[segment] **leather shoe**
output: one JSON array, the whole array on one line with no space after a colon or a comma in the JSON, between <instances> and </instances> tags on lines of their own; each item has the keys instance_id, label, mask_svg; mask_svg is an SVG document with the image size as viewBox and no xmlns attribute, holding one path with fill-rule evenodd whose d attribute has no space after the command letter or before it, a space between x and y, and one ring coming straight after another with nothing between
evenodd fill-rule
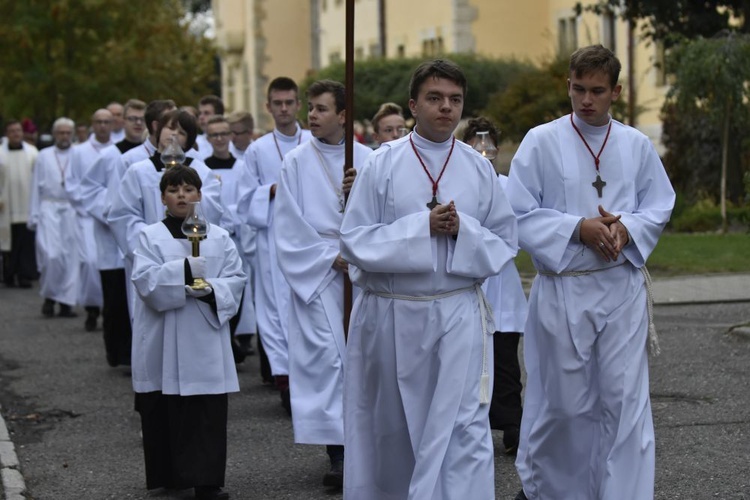
<instances>
[{"instance_id":1,"label":"leather shoe","mask_svg":"<svg viewBox=\"0 0 750 500\"><path fill-rule=\"evenodd\" d=\"M45 299L45 300L42 307L42 315L45 317L49 318L54 316L54 307L55 303L53 300L49 299Z\"/></svg>"},{"instance_id":2,"label":"leather shoe","mask_svg":"<svg viewBox=\"0 0 750 500\"><path fill-rule=\"evenodd\" d=\"M195 496L195 500L226 500L230 498L229 493L223 491L220 487L202 486L198 486L194 488Z\"/></svg>"},{"instance_id":3,"label":"leather shoe","mask_svg":"<svg viewBox=\"0 0 750 500\"><path fill-rule=\"evenodd\" d=\"M88 313L87 317L85 321L85 330L88 332L92 332L96 330L97 324L97 315L91 314L93 313Z\"/></svg>"},{"instance_id":4,"label":"leather shoe","mask_svg":"<svg viewBox=\"0 0 750 500\"><path fill-rule=\"evenodd\" d=\"M522 488L513 500L528 500L527 497L524 492Z\"/></svg>"},{"instance_id":5,"label":"leather shoe","mask_svg":"<svg viewBox=\"0 0 750 500\"><path fill-rule=\"evenodd\" d=\"M61 304L60 306L60 310L58 314L58 317L69 318L74 318L78 316L73 310L72 312L71 306L65 304Z\"/></svg>"},{"instance_id":6,"label":"leather shoe","mask_svg":"<svg viewBox=\"0 0 750 500\"><path fill-rule=\"evenodd\" d=\"M328 487L343 488L344 460L337 460L332 462L331 463L331 467L329 471L324 475L323 481L323 485Z\"/></svg>"}]
</instances>

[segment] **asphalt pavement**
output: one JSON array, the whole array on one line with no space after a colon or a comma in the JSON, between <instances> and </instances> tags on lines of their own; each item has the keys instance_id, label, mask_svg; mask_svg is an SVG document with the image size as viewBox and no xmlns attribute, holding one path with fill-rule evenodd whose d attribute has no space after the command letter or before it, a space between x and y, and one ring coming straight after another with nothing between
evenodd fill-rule
<instances>
[{"instance_id":1,"label":"asphalt pavement","mask_svg":"<svg viewBox=\"0 0 750 500\"><path fill-rule=\"evenodd\" d=\"M188 499L191 491L155 496L146 493L138 417L134 410L128 369L106 366L100 330L91 334L83 330L83 317L45 319L40 315L41 300L36 289L0 289L0 461L4 499ZM661 500L750 500L750 287L750 274L678 277L654 280L655 320L663 353L650 361L652 401L657 440L656 499ZM230 397L229 442L226 490L237 500L274 499L340 499L341 494L324 489L320 481L328 463L323 447L293 444L291 422L280 405L279 394L261 383L256 355L237 367L242 391ZM502 433L496 433L496 498L511 500L520 487L511 458L502 454Z\"/></svg>"}]
</instances>

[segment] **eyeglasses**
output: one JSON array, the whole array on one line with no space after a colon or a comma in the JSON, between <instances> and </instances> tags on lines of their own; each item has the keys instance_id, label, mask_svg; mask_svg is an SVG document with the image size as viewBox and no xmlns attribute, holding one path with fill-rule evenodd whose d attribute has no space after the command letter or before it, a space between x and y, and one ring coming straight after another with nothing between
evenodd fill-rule
<instances>
[{"instance_id":1,"label":"eyeglasses","mask_svg":"<svg viewBox=\"0 0 750 500\"><path fill-rule=\"evenodd\" d=\"M231 134L237 136L235 135L240 135L244 134L249 133L249 130L247 129L240 131L231 131Z\"/></svg>"},{"instance_id":2,"label":"eyeglasses","mask_svg":"<svg viewBox=\"0 0 750 500\"><path fill-rule=\"evenodd\" d=\"M207 137L212 139L223 138L227 138L230 136L230 132L218 132L220 133L216 133L208 134Z\"/></svg>"},{"instance_id":3,"label":"eyeglasses","mask_svg":"<svg viewBox=\"0 0 750 500\"><path fill-rule=\"evenodd\" d=\"M125 118L128 122L133 123L142 123L146 122L144 117L136 116L128 116Z\"/></svg>"}]
</instances>

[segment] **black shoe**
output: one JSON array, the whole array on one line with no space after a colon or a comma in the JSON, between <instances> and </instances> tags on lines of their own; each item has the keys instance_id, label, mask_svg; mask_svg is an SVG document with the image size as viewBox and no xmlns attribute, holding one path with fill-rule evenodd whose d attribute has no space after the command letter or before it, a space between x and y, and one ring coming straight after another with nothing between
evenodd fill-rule
<instances>
[{"instance_id":1,"label":"black shoe","mask_svg":"<svg viewBox=\"0 0 750 500\"><path fill-rule=\"evenodd\" d=\"M244 351L240 345L236 337L232 337L230 341L232 350L233 357L235 364L240 364L244 362L246 355Z\"/></svg>"},{"instance_id":2,"label":"black shoe","mask_svg":"<svg viewBox=\"0 0 750 500\"><path fill-rule=\"evenodd\" d=\"M54 307L55 303L53 300L49 299L45 299L44 303L42 307L42 315L45 317L49 318L54 316Z\"/></svg>"},{"instance_id":3,"label":"black shoe","mask_svg":"<svg viewBox=\"0 0 750 500\"><path fill-rule=\"evenodd\" d=\"M194 487L195 497L196 500L225 500L229 499L229 493L223 491L220 487L202 486Z\"/></svg>"},{"instance_id":4,"label":"black shoe","mask_svg":"<svg viewBox=\"0 0 750 500\"><path fill-rule=\"evenodd\" d=\"M519 441L519 428L515 426L511 426L504 429L503 434L504 453L507 455L516 455L518 449Z\"/></svg>"},{"instance_id":5,"label":"black shoe","mask_svg":"<svg viewBox=\"0 0 750 500\"><path fill-rule=\"evenodd\" d=\"M255 351L252 346L252 335L248 335L242 334L244 335L235 335L240 347L246 356L250 356L255 354Z\"/></svg>"},{"instance_id":6,"label":"black shoe","mask_svg":"<svg viewBox=\"0 0 750 500\"><path fill-rule=\"evenodd\" d=\"M74 318L78 316L73 310L72 312L71 306L65 304L61 304L60 306L60 310L58 314L58 317L69 318Z\"/></svg>"},{"instance_id":7,"label":"black shoe","mask_svg":"<svg viewBox=\"0 0 750 500\"><path fill-rule=\"evenodd\" d=\"M87 312L87 317L85 321L85 330L88 332L92 332L96 330L97 326L97 322L98 314L91 311Z\"/></svg>"},{"instance_id":8,"label":"black shoe","mask_svg":"<svg viewBox=\"0 0 750 500\"><path fill-rule=\"evenodd\" d=\"M523 489L519 491L519 493L515 496L514 500L528 500L523 490Z\"/></svg>"},{"instance_id":9,"label":"black shoe","mask_svg":"<svg viewBox=\"0 0 750 500\"><path fill-rule=\"evenodd\" d=\"M290 398L290 391L287 387L286 389L280 391L281 405L286 411L291 418L292 415L292 410Z\"/></svg>"},{"instance_id":10,"label":"black shoe","mask_svg":"<svg viewBox=\"0 0 750 500\"><path fill-rule=\"evenodd\" d=\"M334 487L340 489L343 487L344 464L344 460L337 460L331 462L331 467L329 471L324 476L323 481L323 485L327 487Z\"/></svg>"}]
</instances>

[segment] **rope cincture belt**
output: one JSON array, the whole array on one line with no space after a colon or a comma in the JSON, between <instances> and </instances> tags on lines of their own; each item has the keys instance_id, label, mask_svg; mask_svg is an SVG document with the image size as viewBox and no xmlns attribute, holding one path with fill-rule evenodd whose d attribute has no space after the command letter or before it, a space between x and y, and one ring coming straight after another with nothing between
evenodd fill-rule
<instances>
[{"instance_id":1,"label":"rope cincture belt","mask_svg":"<svg viewBox=\"0 0 750 500\"><path fill-rule=\"evenodd\" d=\"M644 278L647 294L648 333L647 342L647 346L649 353L658 356L661 352L658 340L658 337L653 320L653 293L652 280L649 272L645 265L639 269ZM628 261L624 261L614 266L593 270L571 271L556 273L549 271L538 271L538 275L550 277L575 277L584 276L618 267L623 265Z\"/></svg>"},{"instance_id":2,"label":"rope cincture belt","mask_svg":"<svg viewBox=\"0 0 750 500\"><path fill-rule=\"evenodd\" d=\"M364 292L381 297L400 300L424 302L437 300L468 292L474 291L477 295L479 304L482 334L482 369L480 383L480 405L486 405L490 403L489 378L487 359L487 336L494 333L495 323L492 308L487 299L481 287L481 283L475 283L474 285L449 291L434 295L420 296L416 296L397 294L367 290Z\"/></svg>"}]
</instances>

